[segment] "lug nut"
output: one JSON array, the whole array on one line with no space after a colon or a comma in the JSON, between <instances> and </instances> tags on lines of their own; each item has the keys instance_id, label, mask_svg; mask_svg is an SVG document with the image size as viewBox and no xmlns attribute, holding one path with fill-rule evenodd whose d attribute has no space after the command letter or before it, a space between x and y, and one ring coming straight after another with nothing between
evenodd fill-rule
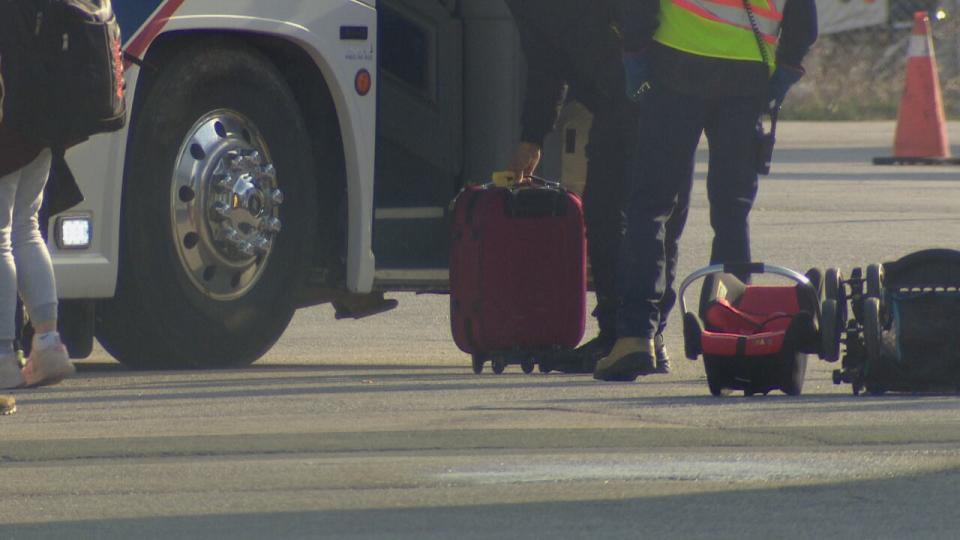
<instances>
[{"instance_id":1,"label":"lug nut","mask_svg":"<svg viewBox=\"0 0 960 540\"><path fill-rule=\"evenodd\" d=\"M221 174L214 177L213 184L214 190L221 193L225 193L230 191L233 182L230 176Z\"/></svg>"},{"instance_id":2,"label":"lug nut","mask_svg":"<svg viewBox=\"0 0 960 540\"><path fill-rule=\"evenodd\" d=\"M241 241L237 247L238 251L245 256L251 257L255 255L256 253L254 246L251 242L247 241Z\"/></svg>"},{"instance_id":3,"label":"lug nut","mask_svg":"<svg viewBox=\"0 0 960 540\"><path fill-rule=\"evenodd\" d=\"M214 220L221 221L225 221L229 219L232 212L229 206L222 202L217 201L211 208Z\"/></svg>"},{"instance_id":4,"label":"lug nut","mask_svg":"<svg viewBox=\"0 0 960 540\"><path fill-rule=\"evenodd\" d=\"M239 231L232 228L225 228L223 231L222 236L225 241L236 246L240 244L242 240Z\"/></svg>"},{"instance_id":5,"label":"lug nut","mask_svg":"<svg viewBox=\"0 0 960 540\"><path fill-rule=\"evenodd\" d=\"M266 232L276 234L280 232L282 228L282 222L278 218L272 217L265 220L263 228Z\"/></svg>"},{"instance_id":6,"label":"lug nut","mask_svg":"<svg viewBox=\"0 0 960 540\"><path fill-rule=\"evenodd\" d=\"M259 236L254 242L254 246L258 254L265 255L269 252L272 247L272 240L262 236Z\"/></svg>"}]
</instances>

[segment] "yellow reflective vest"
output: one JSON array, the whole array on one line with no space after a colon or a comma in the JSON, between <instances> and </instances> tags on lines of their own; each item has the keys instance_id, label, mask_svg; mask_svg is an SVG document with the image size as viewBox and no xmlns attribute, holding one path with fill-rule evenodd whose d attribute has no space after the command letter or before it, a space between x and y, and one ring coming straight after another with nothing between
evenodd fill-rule
<instances>
[{"instance_id":1,"label":"yellow reflective vest","mask_svg":"<svg viewBox=\"0 0 960 540\"><path fill-rule=\"evenodd\" d=\"M734 60L763 61L758 43L742 0L660 0L659 26L654 36L654 40L669 47L695 55ZM767 57L773 70L776 47L778 42L783 10L787 0L749 0L757 27L767 52Z\"/></svg>"}]
</instances>

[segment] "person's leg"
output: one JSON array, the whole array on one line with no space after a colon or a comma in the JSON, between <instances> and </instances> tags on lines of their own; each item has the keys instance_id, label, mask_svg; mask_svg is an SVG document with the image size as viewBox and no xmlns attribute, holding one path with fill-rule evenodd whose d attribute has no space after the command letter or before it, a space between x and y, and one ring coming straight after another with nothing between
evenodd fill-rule
<instances>
[{"instance_id":1,"label":"person's leg","mask_svg":"<svg viewBox=\"0 0 960 540\"><path fill-rule=\"evenodd\" d=\"M755 168L756 146L756 127L760 109L760 102L754 98L726 98L712 101L706 131L710 149L710 157L707 183L711 223L714 233L710 263L714 264L751 261L751 255L748 217L758 192L758 175Z\"/></svg>"},{"instance_id":2,"label":"person's leg","mask_svg":"<svg viewBox=\"0 0 960 540\"><path fill-rule=\"evenodd\" d=\"M38 212L42 202L43 190L50 172L51 154L45 150L36 160L24 169L17 192L13 215L12 236L13 253L16 264L20 294L35 331L30 357L23 372L26 385L33 386L55 383L72 374L74 370L57 332L57 295L52 263L45 243L39 231Z\"/></svg>"},{"instance_id":3,"label":"person's leg","mask_svg":"<svg viewBox=\"0 0 960 540\"><path fill-rule=\"evenodd\" d=\"M17 189L21 171L17 171L0 179L0 388L15 388L23 385L23 380L18 359L14 351L13 344L16 333L15 312L17 305L17 273L12 252L11 233L11 224Z\"/></svg>"},{"instance_id":4,"label":"person's leg","mask_svg":"<svg viewBox=\"0 0 960 540\"><path fill-rule=\"evenodd\" d=\"M637 121L634 113L628 111L626 107L601 107L595 111L587 153L587 176L583 199L585 219L587 230L588 251L597 303L593 314L597 320L599 328L597 343L603 351L593 362L608 353L616 338L617 297L616 286L616 272L624 226L623 210L624 198L624 176L627 166L627 154L636 144Z\"/></svg>"},{"instance_id":5,"label":"person's leg","mask_svg":"<svg viewBox=\"0 0 960 540\"><path fill-rule=\"evenodd\" d=\"M617 268L618 293L620 301L617 326L618 342L611 354L598 365L595 378L606 380L633 380L638 375L653 370L653 340L661 325L660 307L667 289L668 275L673 265L668 262L668 228L672 242L678 238L681 232L692 182L695 151L702 131L703 121L701 100L660 89L647 96L640 124L639 146L627 175L626 231Z\"/></svg>"},{"instance_id":6,"label":"person's leg","mask_svg":"<svg viewBox=\"0 0 960 540\"><path fill-rule=\"evenodd\" d=\"M664 341L663 335L667 325L669 315L677 301L677 294L674 285L676 278L676 271L679 258L679 240L688 218L689 211L690 193L692 186L692 173L686 189L679 194L675 211L665 226L665 284L664 293L658 305L660 320L655 339L656 373L669 373L671 368L669 356Z\"/></svg>"}]
</instances>

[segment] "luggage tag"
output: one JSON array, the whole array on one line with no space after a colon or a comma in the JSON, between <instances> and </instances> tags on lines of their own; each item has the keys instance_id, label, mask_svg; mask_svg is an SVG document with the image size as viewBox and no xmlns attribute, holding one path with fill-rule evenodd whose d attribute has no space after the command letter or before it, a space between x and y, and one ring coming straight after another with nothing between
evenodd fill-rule
<instances>
[{"instance_id":1,"label":"luggage tag","mask_svg":"<svg viewBox=\"0 0 960 540\"><path fill-rule=\"evenodd\" d=\"M491 180L494 186L502 188L513 189L518 185L516 174L512 171L497 171L492 174Z\"/></svg>"}]
</instances>

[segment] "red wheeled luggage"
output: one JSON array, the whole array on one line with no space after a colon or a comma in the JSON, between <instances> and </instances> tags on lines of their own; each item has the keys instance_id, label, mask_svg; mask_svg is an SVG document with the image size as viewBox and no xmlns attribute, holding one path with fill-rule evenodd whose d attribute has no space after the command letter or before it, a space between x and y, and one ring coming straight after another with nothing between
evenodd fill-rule
<instances>
[{"instance_id":1,"label":"red wheeled luggage","mask_svg":"<svg viewBox=\"0 0 960 540\"><path fill-rule=\"evenodd\" d=\"M581 201L577 196L553 183L540 180L536 184L507 189L491 185L466 187L455 200L451 232L450 273L452 334L459 348L473 357L474 372L481 373L485 360L490 360L495 373L501 373L507 364L519 363L526 374L532 372L538 354L551 350L576 346L582 338L585 327L586 281L586 239Z\"/></svg>"}]
</instances>

